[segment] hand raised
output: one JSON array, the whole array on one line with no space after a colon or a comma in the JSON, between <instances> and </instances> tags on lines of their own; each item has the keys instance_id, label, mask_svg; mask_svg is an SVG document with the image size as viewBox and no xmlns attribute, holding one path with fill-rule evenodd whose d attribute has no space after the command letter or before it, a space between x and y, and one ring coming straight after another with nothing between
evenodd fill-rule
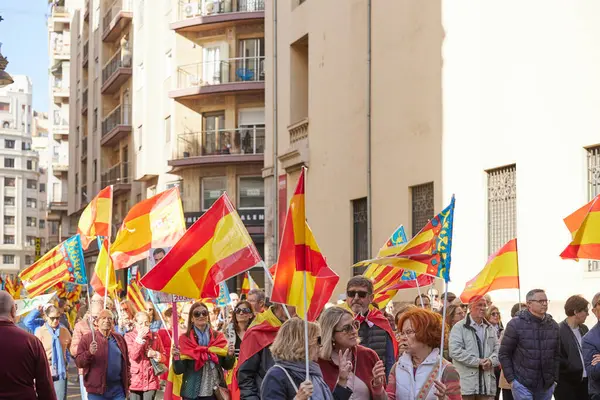
<instances>
[{"instance_id":1,"label":"hand raised","mask_svg":"<svg viewBox=\"0 0 600 400\"><path fill-rule=\"evenodd\" d=\"M380 359L375 365L372 371L373 375L373 385L374 387L378 387L383 385L385 381L385 367L382 361Z\"/></svg>"},{"instance_id":2,"label":"hand raised","mask_svg":"<svg viewBox=\"0 0 600 400\"><path fill-rule=\"evenodd\" d=\"M97 351L98 347L97 348L97 343L96 341L92 341L89 348L90 354L94 355Z\"/></svg>"}]
</instances>

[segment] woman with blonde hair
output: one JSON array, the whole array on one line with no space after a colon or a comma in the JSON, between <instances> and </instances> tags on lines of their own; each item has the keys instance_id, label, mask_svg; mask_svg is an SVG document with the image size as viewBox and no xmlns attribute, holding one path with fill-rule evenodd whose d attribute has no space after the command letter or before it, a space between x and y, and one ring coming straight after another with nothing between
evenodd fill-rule
<instances>
[{"instance_id":1,"label":"woman with blonde hair","mask_svg":"<svg viewBox=\"0 0 600 400\"><path fill-rule=\"evenodd\" d=\"M281 327L270 349L275 363L267 372L262 382L260 399L265 400L306 400L310 398L314 400L348 400L352 394L351 390L343 385L343 381L338 383L332 393L328 385L324 380L322 372L317 362L321 345L320 326L313 322L308 322L309 380L306 375L305 336L305 321L295 317L285 322ZM340 376L347 376L352 368L351 363L343 354L340 363Z\"/></svg>"},{"instance_id":2,"label":"woman with blonde hair","mask_svg":"<svg viewBox=\"0 0 600 400\"><path fill-rule=\"evenodd\" d=\"M373 400L373 382L385 381L385 369L382 362L376 352L359 344L359 338L358 334L359 324L348 310L340 307L333 307L324 311L319 319L321 329L322 345L318 362L325 381L332 391L337 384L347 387L353 391L352 400ZM340 362L344 357L352 364L352 368L347 375L339 368Z\"/></svg>"}]
</instances>

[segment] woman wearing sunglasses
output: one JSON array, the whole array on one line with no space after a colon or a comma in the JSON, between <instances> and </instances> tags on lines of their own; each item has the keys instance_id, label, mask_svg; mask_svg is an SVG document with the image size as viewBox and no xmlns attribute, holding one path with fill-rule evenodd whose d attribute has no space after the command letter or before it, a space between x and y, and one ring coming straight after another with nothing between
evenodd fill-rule
<instances>
[{"instance_id":1,"label":"woman wearing sunglasses","mask_svg":"<svg viewBox=\"0 0 600 400\"><path fill-rule=\"evenodd\" d=\"M227 333L229 342L234 344L236 358L238 357L240 348L244 335L254 318L253 310L251 304L245 300L238 303L233 310L232 321L228 326Z\"/></svg>"},{"instance_id":2,"label":"woman wearing sunglasses","mask_svg":"<svg viewBox=\"0 0 600 400\"><path fill-rule=\"evenodd\" d=\"M223 333L213 330L210 325L209 318L209 310L203 302L196 302L190 308L186 332L179 337L179 348L173 348L173 367L175 374L183 375L181 390L181 397L185 400L216 400L215 391L222 391L226 386L224 378L223 369L228 370L232 368L235 360L233 347L228 348L228 343Z\"/></svg>"},{"instance_id":3,"label":"woman wearing sunglasses","mask_svg":"<svg viewBox=\"0 0 600 400\"><path fill-rule=\"evenodd\" d=\"M320 367L317 362L321 346L321 335L319 324L308 321L309 380L306 375L305 335L304 326L305 322L299 318L295 317L286 321L281 327L271 347L271 352L276 364L270 368L264 378L261 387L261 400L315 400L349 400L353 392L340 382L334 388L333 393L325 381ZM340 375L347 377L351 369L350 361L346 359L347 354L342 354Z\"/></svg>"},{"instance_id":4,"label":"woman wearing sunglasses","mask_svg":"<svg viewBox=\"0 0 600 400\"><path fill-rule=\"evenodd\" d=\"M45 324L36 330L35 335L43 344L49 363L57 399L60 400L65 400L67 395L67 371L66 352L71 342L71 335L66 327L60 325L60 313L57 307L53 306L48 306L45 311Z\"/></svg>"},{"instance_id":5,"label":"woman wearing sunglasses","mask_svg":"<svg viewBox=\"0 0 600 400\"><path fill-rule=\"evenodd\" d=\"M352 400L370 400L374 398L373 394L374 390L372 384L375 380L385 381L385 369L376 352L359 344L358 330L360 325L349 311L340 307L331 307L323 312L319 320L321 328L322 345L318 362L323 374L324 380L332 391L338 383L353 391ZM340 360L345 359L350 363L352 368L348 371L340 370Z\"/></svg>"}]
</instances>

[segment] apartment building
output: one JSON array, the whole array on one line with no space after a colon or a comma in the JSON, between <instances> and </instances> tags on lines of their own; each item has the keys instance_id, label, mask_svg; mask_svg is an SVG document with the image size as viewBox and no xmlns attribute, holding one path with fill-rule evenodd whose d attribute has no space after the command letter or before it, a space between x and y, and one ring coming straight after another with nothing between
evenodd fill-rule
<instances>
[{"instance_id":1,"label":"apartment building","mask_svg":"<svg viewBox=\"0 0 600 400\"><path fill-rule=\"evenodd\" d=\"M0 159L0 189L2 197L0 211L3 223L2 227L0 247L0 271L13 275L34 262L36 240L40 235L39 225L43 214L42 205L45 200L45 188L39 185L38 154L32 150L32 125L33 121L32 102L32 84L29 76L15 75L13 84L0 89Z\"/></svg>"},{"instance_id":2,"label":"apartment building","mask_svg":"<svg viewBox=\"0 0 600 400\"><path fill-rule=\"evenodd\" d=\"M72 127L69 123L71 75L71 18L74 10L80 6L81 0L49 0L49 11L47 25L48 30L49 84L50 108L49 113L51 122L47 149L51 159L47 166L48 190L48 222L50 233L48 245L53 247L76 232L67 212L67 202L69 163L69 136L73 137Z\"/></svg>"}]
</instances>

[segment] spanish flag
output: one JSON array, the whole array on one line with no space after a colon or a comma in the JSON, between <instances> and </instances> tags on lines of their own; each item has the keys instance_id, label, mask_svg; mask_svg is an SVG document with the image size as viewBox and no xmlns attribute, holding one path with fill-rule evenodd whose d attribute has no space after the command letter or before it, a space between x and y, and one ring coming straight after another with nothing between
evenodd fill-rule
<instances>
[{"instance_id":1,"label":"spanish flag","mask_svg":"<svg viewBox=\"0 0 600 400\"><path fill-rule=\"evenodd\" d=\"M77 232L81 235L82 249L87 250L92 240L97 236L110 237L110 230L112 206L112 186L107 186L99 192L97 196L89 203L82 213L79 220Z\"/></svg>"},{"instance_id":2,"label":"spanish flag","mask_svg":"<svg viewBox=\"0 0 600 400\"><path fill-rule=\"evenodd\" d=\"M135 276L130 276L127 289L127 299L135 306L136 312L145 311L145 301L140 283L140 274L138 270ZM131 268L128 273L131 275Z\"/></svg>"},{"instance_id":3,"label":"spanish flag","mask_svg":"<svg viewBox=\"0 0 600 400\"><path fill-rule=\"evenodd\" d=\"M117 289L117 284L114 267L112 261L108 255L108 239L104 238L101 242L99 253L96 262L93 275L91 279L90 283L96 293L98 293L104 296L106 293L106 288L108 288L108 292L109 294L113 292ZM108 268L108 285L106 282L107 270Z\"/></svg>"},{"instance_id":4,"label":"spanish flag","mask_svg":"<svg viewBox=\"0 0 600 400\"><path fill-rule=\"evenodd\" d=\"M562 259L583 259L600 260L600 194L593 199L593 200L564 219L565 224L571 233L572 237L572 241L561 254Z\"/></svg>"},{"instance_id":5,"label":"spanish flag","mask_svg":"<svg viewBox=\"0 0 600 400\"><path fill-rule=\"evenodd\" d=\"M219 294L219 288L218 284L255 266L263 264L262 260L249 234L226 194L223 194L185 233L182 237L156 266L142 278L141 282L144 287L161 292L193 298L216 298Z\"/></svg>"},{"instance_id":6,"label":"spanish flag","mask_svg":"<svg viewBox=\"0 0 600 400\"><path fill-rule=\"evenodd\" d=\"M249 272L244 273L244 279L242 284L241 291L240 295L248 295L249 291L254 289L258 289L258 286L252 278Z\"/></svg>"},{"instance_id":7,"label":"spanish flag","mask_svg":"<svg viewBox=\"0 0 600 400\"><path fill-rule=\"evenodd\" d=\"M80 235L78 234L61 243L47 253L34 264L20 272L19 276L29 294L29 297L34 297L44 293L48 289L54 286L59 282L64 281L83 285L87 285L87 279L85 271L83 252L81 245Z\"/></svg>"},{"instance_id":8,"label":"spanish flag","mask_svg":"<svg viewBox=\"0 0 600 400\"><path fill-rule=\"evenodd\" d=\"M519 288L519 277L517 243L517 238L511 240L489 258L487 263L481 272L467 283L463 292L460 297L462 303L467 303L480 298L492 290Z\"/></svg>"},{"instance_id":9,"label":"spanish flag","mask_svg":"<svg viewBox=\"0 0 600 400\"><path fill-rule=\"evenodd\" d=\"M113 260L115 269L123 269L147 257L149 250L153 248L160 248L172 246L180 239L185 231L185 224L180 196L177 188L173 188L140 202L133 206L125 218L112 246L110 255Z\"/></svg>"},{"instance_id":10,"label":"spanish flag","mask_svg":"<svg viewBox=\"0 0 600 400\"><path fill-rule=\"evenodd\" d=\"M305 318L304 301L304 289L307 294L307 318L312 321L316 319L331 296L340 277L328 267L305 218L305 169L303 168L294 194L291 200L286 218L274 280L271 301L295 306L298 316ZM307 284L304 288L304 275L305 271Z\"/></svg>"},{"instance_id":11,"label":"spanish flag","mask_svg":"<svg viewBox=\"0 0 600 400\"><path fill-rule=\"evenodd\" d=\"M386 265L413 271L420 274L425 274L444 279L447 283L450 279L450 274L452 239L455 200L453 196L450 205L428 222L424 228L407 243L398 246L394 246L381 250L375 259L359 262L354 266L366 266L370 264Z\"/></svg>"}]
</instances>

